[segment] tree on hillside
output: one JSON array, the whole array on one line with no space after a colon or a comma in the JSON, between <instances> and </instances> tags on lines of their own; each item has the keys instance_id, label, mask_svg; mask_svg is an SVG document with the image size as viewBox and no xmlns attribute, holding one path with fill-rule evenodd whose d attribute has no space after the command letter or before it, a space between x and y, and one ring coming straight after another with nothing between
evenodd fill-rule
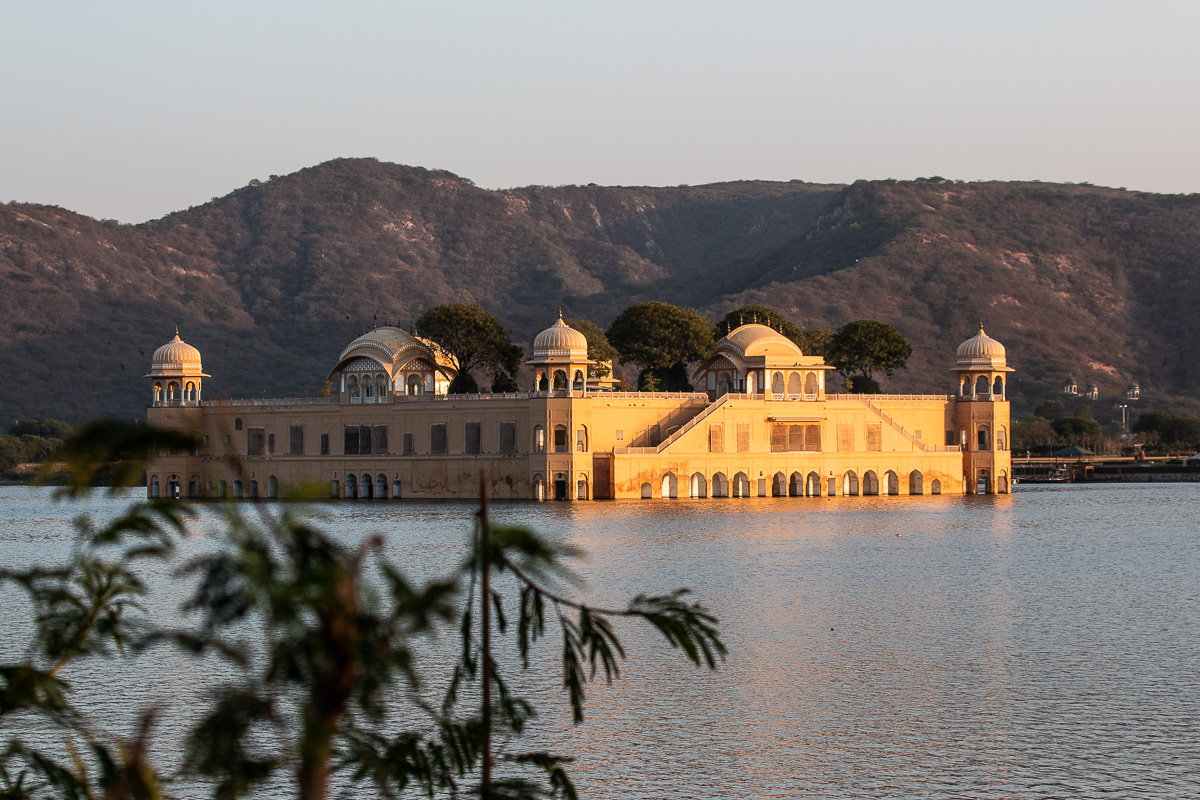
<instances>
[{"instance_id":1,"label":"tree on hillside","mask_svg":"<svg viewBox=\"0 0 1200 800\"><path fill-rule=\"evenodd\" d=\"M415 326L418 335L436 343L450 360L458 373L450 385L449 392L455 394L478 392L478 386L472 372L489 369L493 374L493 391L497 383L507 386L506 377L515 387L515 377L523 355L523 349L514 343L498 318L477 305L450 303L427 309L416 321Z\"/></svg>"},{"instance_id":2,"label":"tree on hillside","mask_svg":"<svg viewBox=\"0 0 1200 800\"><path fill-rule=\"evenodd\" d=\"M637 595L625 607L597 608L576 601L562 590L576 577L564 564L574 551L522 528L493 525L484 498L461 562L442 578L418 585L387 557L382 535L351 542L319 531L292 509L241 514L231 506L205 529L215 544L178 566L175 547L198 513L189 503L165 498L134 502L124 514L98 525L82 519L75 548L57 566L0 570L0 581L28 598L11 609L31 618L9 633L13 662L0 664L0 722L9 737L0 753L0 795L8 800L107 798L158 800L164 795L154 757L155 722L165 709L145 708L129 737L113 736L111 720L91 720L75 702L75 691L109 700L101 708L129 703L129 687L107 682L101 659L151 658L155 648L172 647L187 657L205 657L209 677L172 773L204 786L215 800L235 800L275 783L298 800L325 800L336 772L344 796L470 796L486 800L577 797L563 755L522 746L522 736L537 709L505 682L500 665L525 670L542 654L561 664L561 685L576 725L583 722L586 689L597 677L612 682L626 656L615 626L626 620L654 628L696 666L714 669L725 653L713 616L681 590L660 596ZM190 445L186 436L136 425L105 423L87 427L63 454L76 495L93 485L97 466L115 463L128 466L108 471L138 485L148 453ZM459 643L451 663L424 654L435 639ZM169 576L170 590L155 597L149 592L148 575ZM186 597L177 613L162 607L161 600ZM539 652L540 640L562 637Z\"/></svg>"},{"instance_id":3,"label":"tree on hillside","mask_svg":"<svg viewBox=\"0 0 1200 800\"><path fill-rule=\"evenodd\" d=\"M834 334L832 330L816 328L805 330L786 319L781 312L769 307L760 305L747 305L731 311L724 316L717 326L715 335L718 339L741 325L756 322L780 331L786 337L798 345L805 355L814 355L825 356L828 343Z\"/></svg>"},{"instance_id":4,"label":"tree on hillside","mask_svg":"<svg viewBox=\"0 0 1200 800\"><path fill-rule=\"evenodd\" d=\"M1173 414L1160 411L1147 411L1141 413L1132 429L1134 433L1151 434L1157 437L1158 442L1169 446L1200 447L1200 418Z\"/></svg>"},{"instance_id":5,"label":"tree on hillside","mask_svg":"<svg viewBox=\"0 0 1200 800\"><path fill-rule=\"evenodd\" d=\"M589 377L608 377L611 373L611 367L619 360L620 354L609 342L603 329L591 321L579 319L564 319L565 323L585 336L588 344L588 359L594 362L588 369Z\"/></svg>"},{"instance_id":6,"label":"tree on hillside","mask_svg":"<svg viewBox=\"0 0 1200 800\"><path fill-rule=\"evenodd\" d=\"M854 393L877 393L880 388L873 375L881 371L890 377L896 369L903 368L912 352L911 346L905 337L890 325L874 320L859 320L847 324L834 333L828 345L827 361L843 375L850 391Z\"/></svg>"},{"instance_id":7,"label":"tree on hillside","mask_svg":"<svg viewBox=\"0 0 1200 800\"><path fill-rule=\"evenodd\" d=\"M692 387L688 383L686 365L707 356L714 345L712 322L694 309L677 307L668 303L653 301L630 305L614 320L607 332L607 339L618 351L622 360L634 363L640 368L639 386L643 388L649 375L653 373L656 382L668 391L690 391Z\"/></svg>"},{"instance_id":8,"label":"tree on hillside","mask_svg":"<svg viewBox=\"0 0 1200 800\"><path fill-rule=\"evenodd\" d=\"M74 432L71 425L60 420L46 418L48 419L29 419L16 421L10 428L7 434L18 437L33 436L49 439L65 440Z\"/></svg>"},{"instance_id":9,"label":"tree on hillside","mask_svg":"<svg viewBox=\"0 0 1200 800\"><path fill-rule=\"evenodd\" d=\"M1103 434L1102 427L1099 423L1092 419L1080 416L1062 417L1054 420L1050 423L1061 444L1096 447Z\"/></svg>"}]
</instances>

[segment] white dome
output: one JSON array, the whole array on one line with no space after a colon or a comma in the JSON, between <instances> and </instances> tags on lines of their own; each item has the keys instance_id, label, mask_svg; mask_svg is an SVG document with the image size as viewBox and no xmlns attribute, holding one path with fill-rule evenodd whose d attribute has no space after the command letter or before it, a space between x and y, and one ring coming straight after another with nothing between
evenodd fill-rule
<instances>
[{"instance_id":1,"label":"white dome","mask_svg":"<svg viewBox=\"0 0 1200 800\"><path fill-rule=\"evenodd\" d=\"M1006 351L1004 346L998 341L987 335L981 323L979 331L977 335L963 342L957 349L957 359L959 368L984 367L1002 367L1006 365Z\"/></svg>"},{"instance_id":2,"label":"white dome","mask_svg":"<svg viewBox=\"0 0 1200 800\"><path fill-rule=\"evenodd\" d=\"M533 343L533 352L534 358L556 357L567 357L573 360L582 361L587 359L588 347L586 337L580 332L570 327L564 322L560 313L559 317L555 324L538 334Z\"/></svg>"},{"instance_id":3,"label":"white dome","mask_svg":"<svg viewBox=\"0 0 1200 800\"><path fill-rule=\"evenodd\" d=\"M153 354L150 376L165 375L202 374L201 354L196 348L184 342L180 337L176 328L175 336L171 341L157 349Z\"/></svg>"}]
</instances>

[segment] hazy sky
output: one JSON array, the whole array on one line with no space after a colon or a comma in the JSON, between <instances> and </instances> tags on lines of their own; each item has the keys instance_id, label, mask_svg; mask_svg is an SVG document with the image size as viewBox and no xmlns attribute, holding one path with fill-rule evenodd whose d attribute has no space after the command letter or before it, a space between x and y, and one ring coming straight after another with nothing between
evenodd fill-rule
<instances>
[{"instance_id":1,"label":"hazy sky","mask_svg":"<svg viewBox=\"0 0 1200 800\"><path fill-rule=\"evenodd\" d=\"M1094 183L1163 192L1200 192L1200 2L750 2L378 2L27 2L8 2L0 14L0 199L52 203L95 216L137 222L208 200L249 182L342 156L360 156L450 170L487 187L576 183L673 185L750 178L844 183L860 178L1035 179Z\"/></svg>"}]
</instances>

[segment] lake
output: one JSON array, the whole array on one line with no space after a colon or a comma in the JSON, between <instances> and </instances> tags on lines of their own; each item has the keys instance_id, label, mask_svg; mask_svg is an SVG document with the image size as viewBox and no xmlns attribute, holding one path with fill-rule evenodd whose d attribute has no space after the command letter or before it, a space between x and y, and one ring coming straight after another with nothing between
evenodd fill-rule
<instances>
[{"instance_id":1,"label":"lake","mask_svg":"<svg viewBox=\"0 0 1200 800\"><path fill-rule=\"evenodd\" d=\"M719 617L730 657L715 674L695 669L652 634L627 625L620 630L630 656L617 683L591 687L585 725L573 727L554 688L557 650L552 639L538 652L551 667L523 681L544 712L536 735L558 751L579 757L571 769L584 798L1195 797L1200 789L1200 485L1121 484L1100 487L1061 485L1020 487L1010 496L970 497L786 498L497 505L497 520L527 525L584 549L582 599L619 606L632 596L686 586ZM470 504L361 502L321 507L325 525L350 542L374 532L386 535L390 556L416 576L436 576L460 558L474 508ZM135 665L79 665L73 679L89 705L119 731L144 704L163 703L166 731L179 731L204 689L205 670L163 653ZM85 507L98 515L113 514L124 501L97 497L77 506L51 503L48 489L0 487L0 560L6 567L53 560L70 547L72 518ZM0 611L6 660L19 656L22 625L15 593L6 589ZM180 560L207 547L207 521L182 549Z\"/></svg>"}]
</instances>

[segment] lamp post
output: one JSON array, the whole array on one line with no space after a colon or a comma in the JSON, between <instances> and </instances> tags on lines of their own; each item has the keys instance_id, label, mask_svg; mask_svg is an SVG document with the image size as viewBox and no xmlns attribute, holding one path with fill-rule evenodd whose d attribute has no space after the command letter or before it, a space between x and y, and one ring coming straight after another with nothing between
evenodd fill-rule
<instances>
[{"instance_id":1,"label":"lamp post","mask_svg":"<svg viewBox=\"0 0 1200 800\"><path fill-rule=\"evenodd\" d=\"M1128 429L1127 414L1128 404L1119 404L1118 406L1122 411L1122 419L1123 431L1128 435Z\"/></svg>"}]
</instances>

